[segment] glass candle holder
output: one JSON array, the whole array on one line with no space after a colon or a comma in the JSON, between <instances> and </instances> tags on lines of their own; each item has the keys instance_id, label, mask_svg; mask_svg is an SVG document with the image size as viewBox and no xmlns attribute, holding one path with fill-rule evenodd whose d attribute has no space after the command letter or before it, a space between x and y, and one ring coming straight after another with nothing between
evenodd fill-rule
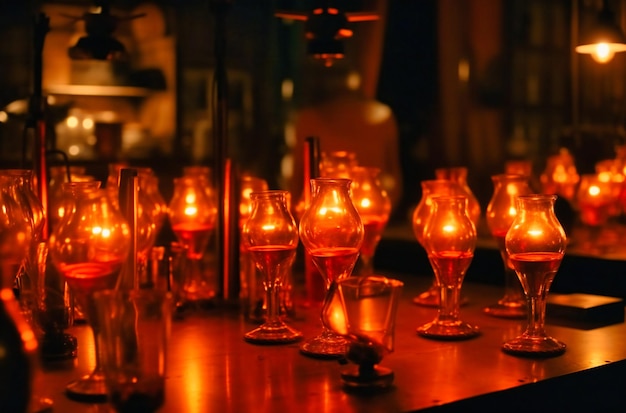
<instances>
[{"instance_id":1,"label":"glass candle holder","mask_svg":"<svg viewBox=\"0 0 626 413\"><path fill-rule=\"evenodd\" d=\"M521 335L505 343L502 348L504 352L515 355L545 357L556 356L564 353L566 348L565 344L547 335L545 329L545 321L546 299L550 288L565 253L566 235L554 212L555 195L528 195L517 197L517 214L505 238L506 250L524 290L527 302L528 322L526 329Z\"/></svg>"}]
</instances>

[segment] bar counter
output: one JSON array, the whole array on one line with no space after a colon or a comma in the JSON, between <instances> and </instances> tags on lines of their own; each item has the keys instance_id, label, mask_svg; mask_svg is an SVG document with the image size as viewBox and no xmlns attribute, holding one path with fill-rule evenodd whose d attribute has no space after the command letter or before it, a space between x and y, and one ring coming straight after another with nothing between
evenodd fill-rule
<instances>
[{"instance_id":1,"label":"bar counter","mask_svg":"<svg viewBox=\"0 0 626 413\"><path fill-rule=\"evenodd\" d=\"M626 399L623 387L626 368L626 326L622 323L591 329L577 329L548 324L547 333L568 344L563 356L545 359L520 358L503 353L500 348L503 342L521 333L526 321L493 318L482 313L481 308L496 301L504 293L501 287L465 282L462 292L469 302L461 308L461 319L480 326L481 336L465 341L436 341L417 336L414 328L433 319L437 309L416 306L411 299L431 284L430 276L396 275L405 285L397 316L395 352L386 356L381 364L395 371L394 385L386 391L357 394L345 391L340 382L340 363L336 360L319 360L300 355L298 344L268 346L248 344L242 340L243 333L254 327L235 310L206 310L173 322L168 361L165 405L159 411L163 413L246 412L316 412L507 411L623 411ZM74 402L65 396L64 388L67 383L91 370L93 366L91 333L88 326L75 326L70 331L79 339L79 357L70 365L44 368L37 382L37 392L54 400L53 412L73 413L111 412L109 405ZM321 327L318 308L298 308L293 325L302 330L306 338L319 334Z\"/></svg>"}]
</instances>

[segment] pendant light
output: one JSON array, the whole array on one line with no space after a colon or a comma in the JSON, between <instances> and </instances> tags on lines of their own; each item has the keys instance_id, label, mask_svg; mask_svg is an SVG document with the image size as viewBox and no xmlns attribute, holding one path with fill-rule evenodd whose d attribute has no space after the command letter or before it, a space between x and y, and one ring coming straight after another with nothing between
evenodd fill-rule
<instances>
[{"instance_id":1,"label":"pendant light","mask_svg":"<svg viewBox=\"0 0 626 413\"><path fill-rule=\"evenodd\" d=\"M626 51L626 39L620 27L616 22L614 13L609 9L608 0L603 0L602 9L598 14L593 25L581 37L581 41L575 49L576 52L582 54L590 54L593 59L600 63L606 63L613 59L615 53Z\"/></svg>"}]
</instances>

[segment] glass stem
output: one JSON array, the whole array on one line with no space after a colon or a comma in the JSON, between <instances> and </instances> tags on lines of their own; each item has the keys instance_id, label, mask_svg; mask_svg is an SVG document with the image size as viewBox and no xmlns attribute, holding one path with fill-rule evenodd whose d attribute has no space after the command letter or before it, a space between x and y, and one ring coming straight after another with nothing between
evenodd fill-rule
<instances>
[{"instance_id":1,"label":"glass stem","mask_svg":"<svg viewBox=\"0 0 626 413\"><path fill-rule=\"evenodd\" d=\"M546 294L540 294L536 296L532 296L528 298L529 313L528 317L528 326L525 334L535 337L540 337L545 335L545 318L546 298Z\"/></svg>"},{"instance_id":2,"label":"glass stem","mask_svg":"<svg viewBox=\"0 0 626 413\"><path fill-rule=\"evenodd\" d=\"M271 274L272 279L266 281L265 287L266 297L267 315L266 320L266 324L280 324L281 322L279 317L280 303L280 284L276 280L276 274Z\"/></svg>"},{"instance_id":3,"label":"glass stem","mask_svg":"<svg viewBox=\"0 0 626 413\"><path fill-rule=\"evenodd\" d=\"M438 314L438 322L451 323L458 321L459 315L459 308L460 288L455 285L445 285L441 284L439 287L440 295L440 304Z\"/></svg>"}]
</instances>

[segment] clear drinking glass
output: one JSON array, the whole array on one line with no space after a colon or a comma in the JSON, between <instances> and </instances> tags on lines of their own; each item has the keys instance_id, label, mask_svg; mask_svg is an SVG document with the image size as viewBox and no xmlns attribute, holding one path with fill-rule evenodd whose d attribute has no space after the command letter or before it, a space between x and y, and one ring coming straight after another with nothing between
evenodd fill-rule
<instances>
[{"instance_id":1,"label":"clear drinking glass","mask_svg":"<svg viewBox=\"0 0 626 413\"><path fill-rule=\"evenodd\" d=\"M298 243L298 229L294 219L289 211L286 200L287 191L269 191L254 192L250 195L252 203L252 211L242 230L242 240L247 251L252 258L263 277L263 283L266 294L266 314L265 323L244 335L245 340L252 343L271 344L290 343L302 339L302 333L287 325L279 315L280 307L280 291L284 284L288 268L292 265L296 255L296 250Z\"/></svg>"},{"instance_id":2,"label":"clear drinking glass","mask_svg":"<svg viewBox=\"0 0 626 413\"><path fill-rule=\"evenodd\" d=\"M311 179L312 202L300 220L299 229L300 238L307 252L320 272L325 281L327 293L332 283L350 276L357 260L364 236L364 230L360 216L353 204L350 195L350 187L351 181L347 179L323 178ZM342 357L345 353L347 341L342 337L325 327L320 335L308 340L300 348L302 353L313 357L330 358Z\"/></svg>"},{"instance_id":3,"label":"clear drinking glass","mask_svg":"<svg viewBox=\"0 0 626 413\"><path fill-rule=\"evenodd\" d=\"M351 189L351 194L352 200L361 218L364 228L364 239L360 251L359 259L356 272L360 275L370 275L374 273L373 260L376 248L381 238L382 233L388 221L391 210L391 202L386 192L381 186L378 177L380 173L380 168L356 166L352 168L351 173L352 180Z\"/></svg>"},{"instance_id":4,"label":"clear drinking glass","mask_svg":"<svg viewBox=\"0 0 626 413\"><path fill-rule=\"evenodd\" d=\"M445 179L435 179L431 180L425 180L421 181L422 196L412 215L412 226L414 234L418 242L428 253L424 241L424 228L432 210L432 197L440 195L451 195L458 194L460 190L457 183L453 181ZM439 288L435 276L429 289L417 295L412 301L416 304L431 307L437 307L439 304Z\"/></svg>"},{"instance_id":5,"label":"clear drinking glass","mask_svg":"<svg viewBox=\"0 0 626 413\"><path fill-rule=\"evenodd\" d=\"M438 196L432 198L433 208L424 230L424 239L429 258L435 274L440 294L440 302L436 318L431 322L417 328L417 333L422 336L435 339L464 339L473 337L479 334L479 328L461 320L459 315L460 303L460 292L464 276L473 258L477 238L475 226L467 214L467 197L460 195L455 196Z\"/></svg>"},{"instance_id":6,"label":"clear drinking glass","mask_svg":"<svg viewBox=\"0 0 626 413\"><path fill-rule=\"evenodd\" d=\"M49 251L54 265L63 276L74 294L79 305L85 313L93 331L95 347L95 367L91 373L69 384L66 388L67 395L81 401L100 401L106 399L106 388L100 363L98 346L100 330L93 296L95 292L116 287L120 270L130 250L130 229L120 212L111 201L106 190L75 187L73 208L49 238Z\"/></svg>"},{"instance_id":7,"label":"clear drinking glass","mask_svg":"<svg viewBox=\"0 0 626 413\"><path fill-rule=\"evenodd\" d=\"M374 275L367 275L356 277L350 277L334 283L326 299L322 313L323 322L326 327L346 338L349 342L346 357L352 364L342 369L341 378L346 387L363 389L388 387L392 384L394 377L393 370L379 365L383 357L394 350L394 334L396 313L403 283L397 280Z\"/></svg>"},{"instance_id":8,"label":"clear drinking glass","mask_svg":"<svg viewBox=\"0 0 626 413\"><path fill-rule=\"evenodd\" d=\"M486 211L486 220L490 231L497 243L504 264L505 284L504 296L496 303L488 306L483 309L486 314L497 317L508 318L524 318L526 314L525 300L522 288L507 254L504 241L507 232L517 213L516 206L517 196L526 195L532 193L527 176L507 174L492 175L492 181L494 185L494 191Z\"/></svg>"},{"instance_id":9,"label":"clear drinking glass","mask_svg":"<svg viewBox=\"0 0 626 413\"><path fill-rule=\"evenodd\" d=\"M102 333L102 362L110 403L118 413L135 412L149 413L156 412L165 401L165 385L167 361L167 347L171 326L172 300L170 293L151 289L139 289L135 290L108 290L97 292L94 297Z\"/></svg>"},{"instance_id":10,"label":"clear drinking glass","mask_svg":"<svg viewBox=\"0 0 626 413\"><path fill-rule=\"evenodd\" d=\"M565 352L565 344L547 335L545 331L545 315L547 295L564 255L566 244L566 235L554 212L555 195L529 195L517 197L517 214L506 236L505 244L507 253L522 285L525 293L528 309L528 324L525 331L519 336L505 343L502 348L504 352L516 355L546 357L559 355Z\"/></svg>"}]
</instances>

